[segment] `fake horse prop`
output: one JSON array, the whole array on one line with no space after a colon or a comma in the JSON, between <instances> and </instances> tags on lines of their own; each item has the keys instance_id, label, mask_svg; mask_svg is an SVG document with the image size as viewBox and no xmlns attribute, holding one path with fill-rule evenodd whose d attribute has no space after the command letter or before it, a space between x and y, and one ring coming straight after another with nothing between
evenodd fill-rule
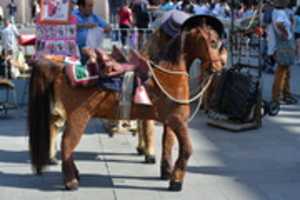
<instances>
[{"instance_id":1,"label":"fake horse prop","mask_svg":"<svg viewBox=\"0 0 300 200\"><path fill-rule=\"evenodd\" d=\"M140 65L147 65L152 75L144 84L152 102L152 106L133 104L130 115L130 119L155 120L161 122L164 126L164 137L168 139L168 135L175 135L179 144L179 155L173 167L171 156L171 152L173 144L173 140L165 139L163 145L163 155L161 165L161 179L170 179L169 189L172 191L180 191L184 180L187 164L192 152L192 145L188 130L187 120L190 113L189 100L190 96L189 85L188 68L196 57L202 61L202 67L205 68L212 66L218 68L224 65L218 44L221 40L218 33L203 21L196 24L186 22L180 34L170 41L167 46L163 56L160 60L158 65L151 65L147 60L140 56L138 58ZM64 111L66 121L61 144L62 169L65 188L69 190L73 190L79 188L79 172L75 164L73 156L74 150L79 143L89 120L94 117L112 119L119 119L118 110L120 95L116 92L103 90L95 87L85 88L72 88L65 77L64 70L64 66L61 62L44 58L32 62L33 68L30 81L29 110L28 118L30 151L32 164L37 173L40 174L48 163L50 155L51 115L51 106L60 106ZM103 60L97 59L101 66Z\"/></svg>"},{"instance_id":2,"label":"fake horse prop","mask_svg":"<svg viewBox=\"0 0 300 200\"><path fill-rule=\"evenodd\" d=\"M146 41L145 47L141 52L144 57L150 60L155 64L159 64L163 54L164 50L162 47L166 46L180 31L182 25L183 25L187 19L189 21L185 24L193 24L202 23L203 21L217 31L220 37L223 31L223 25L216 18L209 16L203 15L199 16L189 19L190 15L184 12L174 10L167 12L157 20L158 22L156 23L157 27L147 42ZM152 120L138 120L138 141L137 152L141 155L145 155L145 163L152 164L156 162L155 155L155 122ZM211 65L207 65L201 68L201 73L203 77L207 76L213 72L219 72L223 69L223 65L215 66ZM213 93L213 87L209 87L204 95L206 96L203 103L206 108L209 100L207 97ZM220 48L220 53L222 57L224 63L227 59L227 50L224 48ZM169 134L165 134L169 136L163 138L163 143L170 143L171 140L175 142L175 138ZM165 151L162 151L162 157L164 157ZM194 56L190 55L192 60ZM190 60L189 64L193 63ZM163 131L166 131L165 127ZM200 81L199 86L201 83L201 79Z\"/></svg>"}]
</instances>

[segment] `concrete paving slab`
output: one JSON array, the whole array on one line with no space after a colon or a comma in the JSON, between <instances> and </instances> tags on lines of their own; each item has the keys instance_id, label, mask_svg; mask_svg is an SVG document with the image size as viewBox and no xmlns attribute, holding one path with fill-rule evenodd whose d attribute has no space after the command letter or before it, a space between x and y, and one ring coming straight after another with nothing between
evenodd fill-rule
<instances>
[{"instance_id":1,"label":"concrete paving slab","mask_svg":"<svg viewBox=\"0 0 300 200\"><path fill-rule=\"evenodd\" d=\"M28 147L28 139L26 135L26 108L22 108L16 111L9 112L9 118L0 118L0 199L22 199L26 200L45 199L53 200L62 199L87 199L124 200L128 199L179 200L275 200L292 200L299 199L300 175L300 124L300 104L292 106L283 106L280 115L274 118L265 118L261 129L249 131L240 134L236 134L206 126L205 115L199 114L190 124L189 129L192 139L194 151L188 167L183 191L178 193L167 192L168 182L159 180L159 165L161 145L162 127L156 127L157 164L153 165L144 164L144 158L136 154L137 139L130 134L117 135L112 139L105 133L99 120L94 120L90 123L82 140L76 150L75 157L77 165L81 173L80 190L73 192L64 192L60 166L50 167L47 173L40 177L33 175L29 162ZM293 69L292 85L294 94L299 92L300 88L299 84L300 76L294 76L300 73L300 67L296 65ZM270 99L273 77L269 75L264 75L264 96ZM178 147L174 147L173 154L177 155Z\"/></svg>"}]
</instances>

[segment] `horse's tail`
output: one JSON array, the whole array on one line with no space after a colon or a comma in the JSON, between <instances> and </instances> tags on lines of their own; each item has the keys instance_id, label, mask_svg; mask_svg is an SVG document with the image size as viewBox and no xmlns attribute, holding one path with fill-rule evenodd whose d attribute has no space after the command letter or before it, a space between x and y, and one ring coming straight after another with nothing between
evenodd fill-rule
<instances>
[{"instance_id":1,"label":"horse's tail","mask_svg":"<svg viewBox=\"0 0 300 200\"><path fill-rule=\"evenodd\" d=\"M38 174L41 174L43 169L49 161L50 151L50 120L51 112L50 107L51 101L51 97L53 93L53 83L56 77L61 70L61 66L55 64L45 60L41 60L37 61L33 61L32 63L32 69L30 81L29 91L28 122L29 138L31 161L32 165Z\"/></svg>"}]
</instances>

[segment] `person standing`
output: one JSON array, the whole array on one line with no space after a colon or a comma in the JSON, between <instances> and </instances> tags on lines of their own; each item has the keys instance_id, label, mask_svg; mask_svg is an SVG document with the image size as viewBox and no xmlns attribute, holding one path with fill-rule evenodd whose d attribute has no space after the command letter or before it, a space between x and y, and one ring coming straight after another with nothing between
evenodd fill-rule
<instances>
[{"instance_id":1,"label":"person standing","mask_svg":"<svg viewBox=\"0 0 300 200\"><path fill-rule=\"evenodd\" d=\"M163 11L164 12L170 11L171 10L175 8L175 7L174 3L170 0L160 0L159 10Z\"/></svg>"},{"instance_id":2,"label":"person standing","mask_svg":"<svg viewBox=\"0 0 300 200\"><path fill-rule=\"evenodd\" d=\"M13 1L15 0L11 0L9 4L7 6L9 16L11 19L12 23L16 22L15 21L15 19L17 12L17 4Z\"/></svg>"},{"instance_id":3,"label":"person standing","mask_svg":"<svg viewBox=\"0 0 300 200\"><path fill-rule=\"evenodd\" d=\"M129 30L132 24L132 12L128 5L128 4L127 0L125 0L123 5L120 7L118 12L119 26L121 29L121 42L123 46L126 46L126 43L128 35Z\"/></svg>"},{"instance_id":4,"label":"person standing","mask_svg":"<svg viewBox=\"0 0 300 200\"><path fill-rule=\"evenodd\" d=\"M273 3L275 8L272 15L272 23L275 35L276 44L274 54L275 60L277 64L277 68L275 74L272 91L272 101L279 103L283 102L287 104L295 104L299 101L291 95L290 82L290 67L294 64L295 56L295 45L294 38L293 34L292 21L289 15L285 10L289 4L289 1L274 0Z\"/></svg>"},{"instance_id":5,"label":"person standing","mask_svg":"<svg viewBox=\"0 0 300 200\"><path fill-rule=\"evenodd\" d=\"M32 20L34 21L39 14L40 12L40 5L38 1L39 0L34 0L32 4Z\"/></svg>"},{"instance_id":6,"label":"person standing","mask_svg":"<svg viewBox=\"0 0 300 200\"><path fill-rule=\"evenodd\" d=\"M194 6L194 11L196 15L210 15L211 13L211 4L209 3L212 3L208 0L204 0L202 1L201 1Z\"/></svg>"},{"instance_id":7,"label":"person standing","mask_svg":"<svg viewBox=\"0 0 300 200\"><path fill-rule=\"evenodd\" d=\"M8 77L10 78L14 78L19 75L19 73L18 69L13 67L12 63L16 58L18 51L18 45L17 40L20 36L20 34L16 27L12 22L11 24L11 19L5 19L4 22L4 27L1 33L2 43L2 53L7 63L8 71Z\"/></svg>"},{"instance_id":8,"label":"person standing","mask_svg":"<svg viewBox=\"0 0 300 200\"><path fill-rule=\"evenodd\" d=\"M2 23L4 18L4 14L2 6L0 6L0 22Z\"/></svg>"},{"instance_id":9,"label":"person standing","mask_svg":"<svg viewBox=\"0 0 300 200\"><path fill-rule=\"evenodd\" d=\"M1 33L2 42L2 46L5 56L11 55L15 55L18 49L18 45L17 40L20 36L20 34L15 25L13 23L12 25L11 19L5 19L4 22L4 27Z\"/></svg>"},{"instance_id":10,"label":"person standing","mask_svg":"<svg viewBox=\"0 0 300 200\"><path fill-rule=\"evenodd\" d=\"M275 35L272 20L273 12L274 8L272 3L269 1L265 3L263 9L263 18L262 22L264 27L265 27L266 33L266 51L265 64L264 68L265 72L270 74L274 74L275 62L274 58L275 44L276 46Z\"/></svg>"},{"instance_id":11,"label":"person standing","mask_svg":"<svg viewBox=\"0 0 300 200\"><path fill-rule=\"evenodd\" d=\"M82 49L87 46L87 38L90 30L97 28L99 28L103 29L103 32L110 32L111 28L109 24L101 17L96 15L93 11L94 7L94 0L79 0L77 1L78 9L73 10L73 14L76 18L77 24L77 39L76 39L82 58L83 64L87 60L83 57L82 53Z\"/></svg>"},{"instance_id":12,"label":"person standing","mask_svg":"<svg viewBox=\"0 0 300 200\"><path fill-rule=\"evenodd\" d=\"M176 5L176 9L182 11L192 14L195 14L195 6L192 1L193 0L181 0L183 1L179 1Z\"/></svg>"},{"instance_id":13,"label":"person standing","mask_svg":"<svg viewBox=\"0 0 300 200\"><path fill-rule=\"evenodd\" d=\"M230 15L230 8L226 0L219 0L215 5L212 11L212 15L214 15L216 17L223 19L228 18Z\"/></svg>"},{"instance_id":14,"label":"person standing","mask_svg":"<svg viewBox=\"0 0 300 200\"><path fill-rule=\"evenodd\" d=\"M300 6L298 6L295 13L295 32L296 48L296 64L300 65Z\"/></svg>"},{"instance_id":15,"label":"person standing","mask_svg":"<svg viewBox=\"0 0 300 200\"><path fill-rule=\"evenodd\" d=\"M150 20L150 15L148 10L149 6L149 2L146 0L133 0L130 5L130 7L132 10L134 18L135 24L135 26L139 29L138 32L138 49L141 49L144 43L144 34L146 34L149 26Z\"/></svg>"},{"instance_id":16,"label":"person standing","mask_svg":"<svg viewBox=\"0 0 300 200\"><path fill-rule=\"evenodd\" d=\"M116 18L118 13L118 9L123 5L124 0L109 0L109 5L110 15L109 19L110 17L110 23L114 24L117 23Z\"/></svg>"}]
</instances>

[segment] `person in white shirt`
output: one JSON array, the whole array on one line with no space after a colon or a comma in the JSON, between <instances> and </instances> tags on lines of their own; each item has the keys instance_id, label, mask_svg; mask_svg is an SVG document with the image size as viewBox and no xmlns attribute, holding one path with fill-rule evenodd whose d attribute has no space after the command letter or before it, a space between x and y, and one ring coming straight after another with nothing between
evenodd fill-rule
<instances>
[{"instance_id":1,"label":"person in white shirt","mask_svg":"<svg viewBox=\"0 0 300 200\"><path fill-rule=\"evenodd\" d=\"M17 39L20 35L16 27L11 21L13 19L5 19L4 22L4 28L1 33L2 43L2 53L4 56L7 65L7 74L8 78L15 78L19 76L20 72L17 66L16 66L12 63L16 60L18 51L18 46Z\"/></svg>"},{"instance_id":2,"label":"person in white shirt","mask_svg":"<svg viewBox=\"0 0 300 200\"><path fill-rule=\"evenodd\" d=\"M4 17L4 14L3 9L0 5L0 21L2 21Z\"/></svg>"},{"instance_id":3,"label":"person in white shirt","mask_svg":"<svg viewBox=\"0 0 300 200\"><path fill-rule=\"evenodd\" d=\"M272 14L272 24L274 29L276 44L274 53L277 66L274 79L272 91L272 100L279 103L283 102L287 104L295 104L299 101L291 95L290 86L290 69L291 65L293 65L295 57L295 45L292 20L288 14L285 9L288 5L289 1L274 0L273 3L275 8Z\"/></svg>"},{"instance_id":4,"label":"person in white shirt","mask_svg":"<svg viewBox=\"0 0 300 200\"><path fill-rule=\"evenodd\" d=\"M20 34L16 27L11 21L11 19L5 19L4 22L4 28L1 33L2 43L2 47L5 54L6 55L15 55L18 49L18 45L17 40L19 38Z\"/></svg>"},{"instance_id":5,"label":"person in white shirt","mask_svg":"<svg viewBox=\"0 0 300 200\"><path fill-rule=\"evenodd\" d=\"M200 15L211 15L210 2L208 1L201 1L201 2L197 4L199 5L195 5L194 10L195 14Z\"/></svg>"},{"instance_id":6,"label":"person in white shirt","mask_svg":"<svg viewBox=\"0 0 300 200\"><path fill-rule=\"evenodd\" d=\"M222 19L229 17L230 9L229 5L227 4L226 0L219 0L219 2L215 4L215 6L213 10L212 9L212 14L216 17L220 18L224 18Z\"/></svg>"}]
</instances>

